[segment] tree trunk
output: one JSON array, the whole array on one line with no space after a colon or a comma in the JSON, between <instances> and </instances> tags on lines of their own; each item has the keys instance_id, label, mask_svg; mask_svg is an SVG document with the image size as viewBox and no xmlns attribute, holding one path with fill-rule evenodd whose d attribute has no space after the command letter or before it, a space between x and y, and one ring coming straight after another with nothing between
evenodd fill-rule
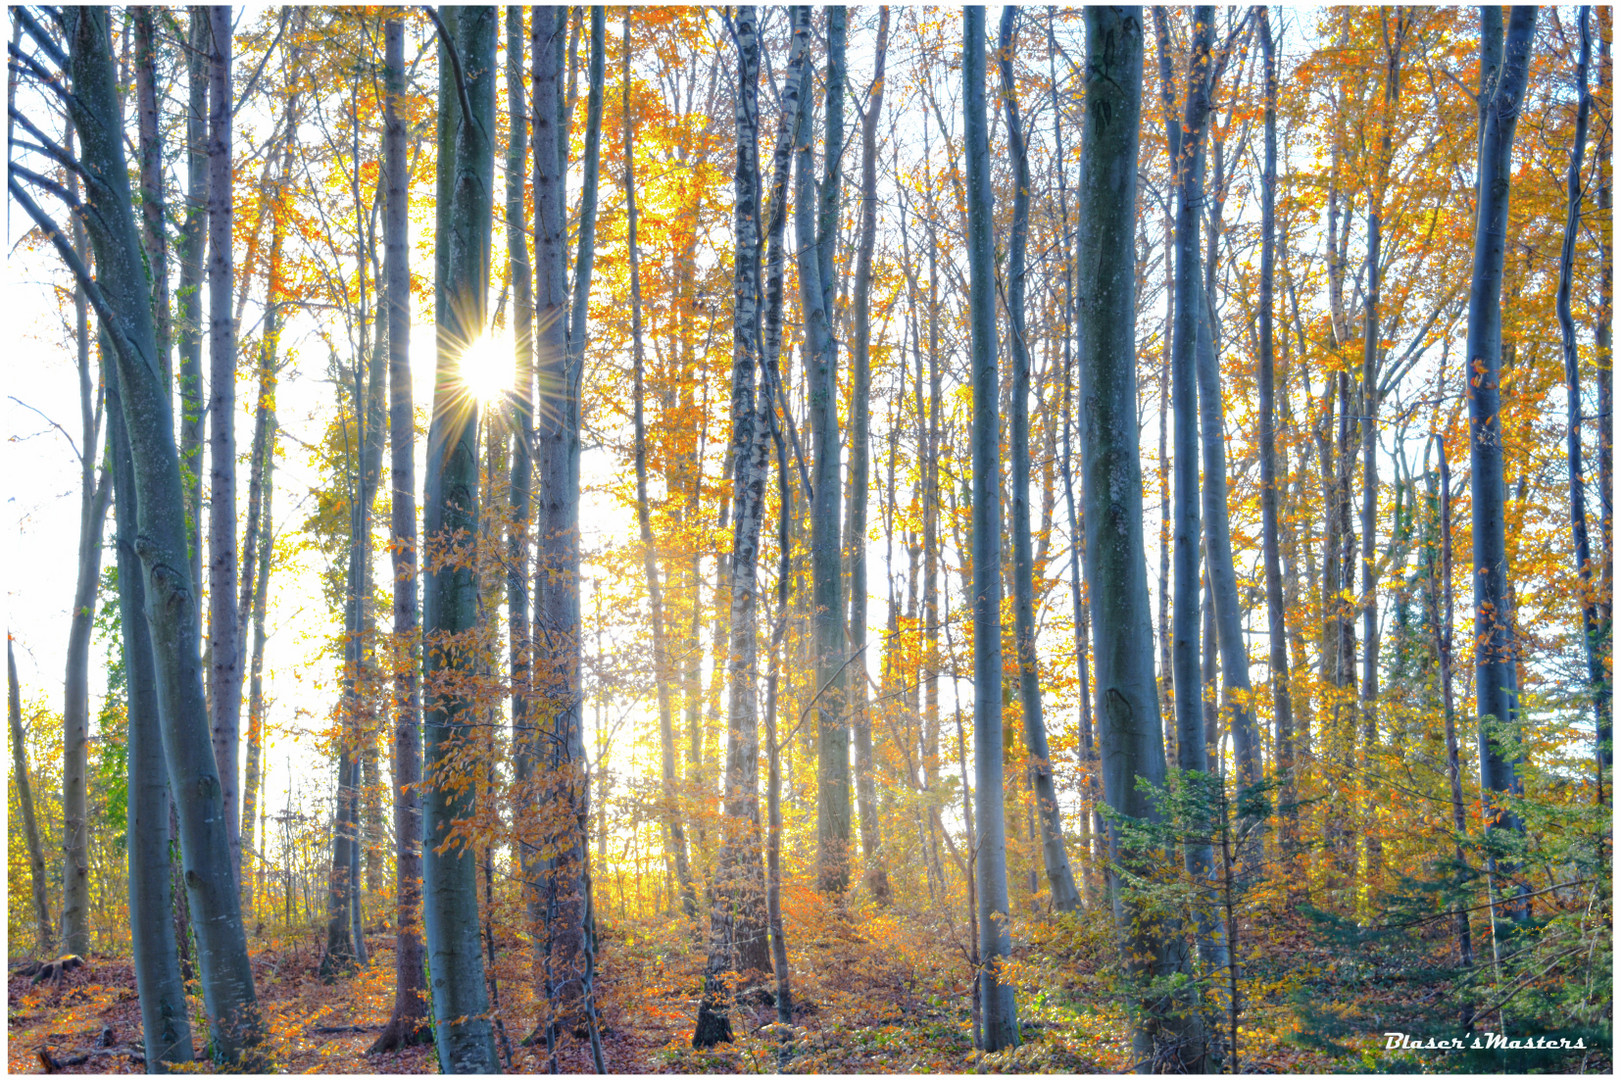
<instances>
[{"instance_id":1,"label":"tree trunk","mask_svg":"<svg viewBox=\"0 0 1621 1080\"><path fill-rule=\"evenodd\" d=\"M1464 874L1464 840L1467 835L1458 741L1456 733L1453 681L1453 633L1451 480L1444 438L1438 433L1435 440L1439 461L1439 566L1431 565L1429 575L1430 620L1434 629L1439 681L1442 692L1454 842L1454 853L1460 877ZM1460 965L1467 967L1474 963L1469 916L1460 903L1454 917L1454 928L1459 950Z\"/></svg>"},{"instance_id":2,"label":"tree trunk","mask_svg":"<svg viewBox=\"0 0 1621 1080\"><path fill-rule=\"evenodd\" d=\"M1518 753L1513 737L1519 723L1515 663L1518 650L1512 630L1505 528L1500 380L1501 364L1501 290L1506 242L1511 153L1515 128L1526 85L1537 8L1513 7L1502 43L1501 70L1493 89L1483 86L1478 200L1466 346L1465 396L1469 407L1477 689L1483 810L1489 830L1520 834L1524 827L1516 815L1495 800L1493 795L1518 791ZM1495 902L1513 875L1512 867L1488 858L1488 871ZM1482 44L1482 72L1498 65ZM1516 916L1523 904L1511 901L1505 913Z\"/></svg>"},{"instance_id":3,"label":"tree trunk","mask_svg":"<svg viewBox=\"0 0 1621 1080\"><path fill-rule=\"evenodd\" d=\"M187 999L180 967L170 879L169 804L149 625L143 610L145 596L139 560L134 465L124 419L116 364L109 358L103 369L109 401L108 428L113 487L117 488L116 554L121 586L119 597L128 704L127 750L128 778L127 820L129 907L133 960L141 1013L143 1044L149 1073L163 1072L168 1062L192 1062L194 1054ZM24 802L26 820L32 828L32 803Z\"/></svg>"},{"instance_id":4,"label":"tree trunk","mask_svg":"<svg viewBox=\"0 0 1621 1080\"><path fill-rule=\"evenodd\" d=\"M1031 791L1038 804L1042 858L1055 909L1072 912L1081 904L1063 835L1044 718L1037 653L1029 490L1030 455L1028 405L1030 393L1030 364L1024 313L1026 246L1029 224L1029 164L1012 69L1018 8L1007 5L1002 12L998 60L1014 182L1013 217L1010 237L1007 296L1012 376L1009 438L1012 499L1013 580L1016 654L1024 735L1030 762Z\"/></svg>"},{"instance_id":5,"label":"tree trunk","mask_svg":"<svg viewBox=\"0 0 1621 1080\"><path fill-rule=\"evenodd\" d=\"M473 791L452 784L471 773L481 711L454 682L472 676L477 666L470 638L476 633L478 584L473 568L461 561L428 569L424 600L424 646L428 687L425 777L428 787L423 856L426 937L439 1061L444 1072L492 1073L498 1070L480 947L475 851L447 834L477 811ZM440 170L453 169L446 230L439 233L445 275L439 282L437 375L427 455L424 533L428 544L441 549L476 534L478 527L477 404L456 392L458 353L484 329L487 299L494 163L496 14L493 8L444 9L453 17L450 41L442 41L441 64L451 75L441 81L441 110L452 95L467 101L450 126L441 125ZM445 144L454 135L454 153Z\"/></svg>"},{"instance_id":6,"label":"tree trunk","mask_svg":"<svg viewBox=\"0 0 1621 1080\"><path fill-rule=\"evenodd\" d=\"M8 715L12 745L14 780L22 812L25 837L29 860L31 889L37 927L36 952L41 955L52 953L54 933L48 902L45 862L37 822L27 759L26 738L21 719L20 693L12 645L12 639L8 632Z\"/></svg>"},{"instance_id":7,"label":"tree trunk","mask_svg":"<svg viewBox=\"0 0 1621 1080\"><path fill-rule=\"evenodd\" d=\"M81 422L80 457L80 518L76 580L65 664L63 728L63 871L62 946L65 952L88 957L90 951L87 781L89 738L89 647L100 579L103 525L112 488L104 469L99 481L95 473L96 449L99 441L100 415L90 364L90 334L85 290L82 285L75 289L75 324ZM88 257L84 227L76 217L72 226L75 248L82 260ZM77 174L68 173L68 188L76 197L79 187Z\"/></svg>"},{"instance_id":8,"label":"tree trunk","mask_svg":"<svg viewBox=\"0 0 1621 1080\"><path fill-rule=\"evenodd\" d=\"M224 1062L236 1063L258 1039L261 1030L207 724L198 649L194 592L186 572L184 504L169 401L157 358L150 295L136 233L106 16L93 8L67 14L71 56L73 121L83 140L82 164L90 180L87 216L98 274L94 282L60 232L13 179L12 194L48 235L87 292L112 341L135 474L139 529L136 549L143 565L145 596L171 789L177 802L186 878L195 915L204 999L216 1052Z\"/></svg>"},{"instance_id":9,"label":"tree trunk","mask_svg":"<svg viewBox=\"0 0 1621 1080\"><path fill-rule=\"evenodd\" d=\"M837 409L837 344L832 331L832 250L836 241L843 131L846 14L844 6L831 6L827 16L828 58L824 124L824 176L819 192L812 176L813 125L800 125L796 210L801 306L804 318L814 482L811 504L812 635L818 724L817 881L823 891L842 894L849 882L850 787L845 629L840 560L840 445Z\"/></svg>"},{"instance_id":10,"label":"tree trunk","mask_svg":"<svg viewBox=\"0 0 1621 1080\"><path fill-rule=\"evenodd\" d=\"M685 915L695 921L698 915L697 899L692 883L684 829L675 799L675 756L672 701L674 673L669 662L658 555L652 530L647 489L646 436L644 414L644 348L631 109L630 29L628 8L625 14L623 62L625 182L631 306L631 332L634 376L632 395L638 521L649 600L657 700L660 724L661 792L667 837Z\"/></svg>"},{"instance_id":11,"label":"tree trunk","mask_svg":"<svg viewBox=\"0 0 1621 1080\"><path fill-rule=\"evenodd\" d=\"M1567 174L1567 212L1560 257L1556 310L1560 328L1567 398L1567 448L1572 540L1581 593L1581 619L1590 693L1593 697L1595 724L1595 759L1599 765L1598 786L1603 787L1603 745L1607 740L1609 693L1605 672L1588 527L1581 436L1582 416L1577 344L1571 306L1571 296L1576 240L1580 222L1582 170L1591 104L1588 76L1591 52L1590 7L1579 8L1580 51L1576 72L1578 103L1575 130ZM1610 418L1600 417L1601 425Z\"/></svg>"},{"instance_id":12,"label":"tree trunk","mask_svg":"<svg viewBox=\"0 0 1621 1080\"><path fill-rule=\"evenodd\" d=\"M160 108L157 91L155 7L143 6L131 10L135 31L135 71L139 120L139 163L141 182L142 239L147 259L152 289L156 340L165 384L170 385L173 379L171 350L172 334L168 279L168 237L165 217L167 208L163 172L163 149L160 136Z\"/></svg>"},{"instance_id":13,"label":"tree trunk","mask_svg":"<svg viewBox=\"0 0 1621 1080\"><path fill-rule=\"evenodd\" d=\"M975 709L974 738L979 842L975 866L981 964L980 988L985 1050L993 1052L1020 1044L1012 984L1003 982L1001 965L1011 952L1003 801L1000 546L1000 430L995 305L995 269L992 258L993 213L985 93L985 12L981 6L964 9L963 85L968 197L969 313L972 344L972 585Z\"/></svg>"},{"instance_id":14,"label":"tree trunk","mask_svg":"<svg viewBox=\"0 0 1621 1080\"><path fill-rule=\"evenodd\" d=\"M768 897L761 865L758 794L757 623L757 567L767 465L767 439L775 411L773 387L782 387L774 362L780 348L788 177L795 137L800 126L810 33L808 8L799 5L792 14L793 37L781 97L781 111L774 153L768 233L770 245L763 314L760 293L760 189L758 153L759 37L753 8L740 8L734 28L738 45L734 222L736 249L733 278L733 365L731 390L733 542L729 566L731 610L728 661L728 739L725 799L721 824L721 844L713 884L705 981L692 1043L700 1049L732 1040L730 975L771 972Z\"/></svg>"},{"instance_id":15,"label":"tree trunk","mask_svg":"<svg viewBox=\"0 0 1621 1080\"><path fill-rule=\"evenodd\" d=\"M233 116L231 6L218 4L209 10L210 55L208 159L209 177L208 218L210 259L208 264L210 381L209 632L212 740L219 777L231 873L239 874L238 755L242 670L239 653L237 603L235 388L236 348L235 322L231 308L233 283L232 120Z\"/></svg>"},{"instance_id":16,"label":"tree trunk","mask_svg":"<svg viewBox=\"0 0 1621 1080\"><path fill-rule=\"evenodd\" d=\"M1611 421L1613 414L1612 306L1613 250L1611 243L1600 243L1600 286L1594 332L1598 427L1598 492L1602 554L1597 567L1598 584L1595 599L1599 626L1598 643L1607 672L1613 667L1612 649L1613 538L1612 523L1613 486ZM1596 219L1602 223L1611 219L1611 145L1609 124L1605 124L1596 156L1605 167L1600 169L1595 195ZM1610 767L1612 759L1610 708L1598 709L1600 720L1596 735L1598 761L1601 769ZM1598 83L1601 97L1608 99L1611 83L1610 43L1601 30L1598 35L1599 45ZM1600 805L1603 801L1602 776L1595 794ZM1609 679L1605 686L1606 699L1612 691Z\"/></svg>"},{"instance_id":17,"label":"tree trunk","mask_svg":"<svg viewBox=\"0 0 1621 1080\"><path fill-rule=\"evenodd\" d=\"M889 9L885 5L880 11L872 87L862 119L862 196L852 298L851 397L849 411L849 481L848 518L844 529L845 553L849 582L849 646L855 671L850 681L849 709L855 740L855 785L866 883L881 906L889 903L890 888L883 854L873 766L872 723L866 691L867 602L866 545L869 475L869 424L872 261L876 235L878 118L883 104L885 62L889 30Z\"/></svg>"},{"instance_id":18,"label":"tree trunk","mask_svg":"<svg viewBox=\"0 0 1621 1080\"><path fill-rule=\"evenodd\" d=\"M180 238L178 287L176 291L179 357L179 392L182 409L180 457L187 512L186 526L190 579L202 590L202 490L204 411L202 360L202 313L203 265L207 239L207 210L210 176L207 149L208 97L211 48L211 31L206 7L190 7L189 44L186 51L189 97L186 126L187 176L186 212ZM201 615L199 590L197 617Z\"/></svg>"},{"instance_id":19,"label":"tree trunk","mask_svg":"<svg viewBox=\"0 0 1621 1080\"><path fill-rule=\"evenodd\" d=\"M420 656L417 637L418 570L414 468L415 425L409 354L410 309L409 254L407 243L408 168L405 123L398 108L405 89L403 18L396 15L385 21L384 234L390 394L391 551L393 572L394 674L392 709L394 718L393 801L396 867L396 988L392 1018L367 1053L378 1053L431 1040L422 938L422 820L417 786L421 779L420 696L417 673Z\"/></svg>"}]
</instances>

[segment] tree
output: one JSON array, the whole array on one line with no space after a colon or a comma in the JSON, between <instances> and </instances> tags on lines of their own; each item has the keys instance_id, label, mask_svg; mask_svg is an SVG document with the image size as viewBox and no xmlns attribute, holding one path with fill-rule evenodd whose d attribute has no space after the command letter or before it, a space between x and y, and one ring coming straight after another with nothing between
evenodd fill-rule
<instances>
[{"instance_id":1,"label":"tree","mask_svg":"<svg viewBox=\"0 0 1621 1080\"><path fill-rule=\"evenodd\" d=\"M77 449L80 467L80 522L77 571L64 678L63 853L62 945L66 952L86 956L90 953L87 782L89 738L89 645L101 562L103 525L111 489L104 468L99 479L95 475L96 448L100 439L101 405L92 383L88 313L84 286L75 287L74 306L82 441ZM83 224L76 217L73 226L75 249L82 259L88 255ZM70 171L68 189L76 199L79 191L78 176Z\"/></svg>"},{"instance_id":2,"label":"tree","mask_svg":"<svg viewBox=\"0 0 1621 1080\"><path fill-rule=\"evenodd\" d=\"M86 219L97 269L94 281L62 232L29 195L24 183L51 190L44 178L13 164L7 187L49 240L85 291L112 344L135 477L139 556L168 774L180 825L182 856L196 931L201 980L215 1055L226 1063L240 1062L260 1039L261 1023L249 961L203 695L194 594L185 558L184 504L168 394L158 362L150 293L136 235L106 12L95 9L73 9L62 21L70 45L66 53L30 16L19 11L17 17L38 47L71 75L70 113L83 146L77 162L86 180Z\"/></svg>"},{"instance_id":3,"label":"tree","mask_svg":"<svg viewBox=\"0 0 1621 1080\"><path fill-rule=\"evenodd\" d=\"M11 637L8 632L7 642L8 660L8 718L12 747L14 779L22 812L30 872L30 885L37 926L36 950L42 954L50 952L55 938L48 901L45 863L36 816L21 714L20 694Z\"/></svg>"},{"instance_id":4,"label":"tree","mask_svg":"<svg viewBox=\"0 0 1621 1080\"><path fill-rule=\"evenodd\" d=\"M233 292L233 250L232 121L235 105L231 82L232 58L231 6L217 5L208 8L210 44L208 159L209 177L208 220L210 479L209 520L209 636L212 739L219 777L233 875L240 874L238 756L242 671L238 635L237 594L235 400L236 336L231 304Z\"/></svg>"},{"instance_id":5,"label":"tree","mask_svg":"<svg viewBox=\"0 0 1621 1080\"><path fill-rule=\"evenodd\" d=\"M1015 639L1026 746L1030 756L1033 793L1038 802L1043 862L1055 909L1069 912L1079 907L1080 899L1066 850L1044 719L1037 655L1029 491L1030 485L1029 400L1030 360L1024 312L1030 181L1028 155L1016 94L1013 67L1018 9L1009 5L1003 9L998 55L1003 102L1007 121L1014 179L1013 219L1009 247L1006 302L1010 321L1009 346L1013 364L1009 432L1011 486Z\"/></svg>"},{"instance_id":6,"label":"tree","mask_svg":"<svg viewBox=\"0 0 1621 1080\"><path fill-rule=\"evenodd\" d=\"M474 792L455 775L470 765L480 711L471 699L470 677L475 673L478 580L466 557L455 552L476 533L478 516L477 403L462 391L457 369L462 354L483 332L487 300L494 164L496 12L492 7L446 9L453 21L440 27L443 67L450 75L441 85L441 110L452 93L460 104L452 125L441 125L439 169L453 169L447 227L438 236L444 275L437 282L437 373L426 463L424 521L426 575L423 619L426 662L425 777L429 785L424 830L424 918L437 1051L443 1072L484 1073L498 1071L480 946L475 853L458 828L476 812Z\"/></svg>"},{"instance_id":7,"label":"tree","mask_svg":"<svg viewBox=\"0 0 1621 1080\"><path fill-rule=\"evenodd\" d=\"M143 609L145 587L140 568L135 472L122 407L117 363L107 362L103 368L109 404L108 423L113 487L117 488L116 544L123 657L126 669L128 781L127 829L131 942L148 1072L163 1072L168 1062L190 1063L194 1056L188 1001L180 969L171 891L169 839L169 791L165 776L159 708L153 669L152 638Z\"/></svg>"},{"instance_id":8,"label":"tree","mask_svg":"<svg viewBox=\"0 0 1621 1080\"><path fill-rule=\"evenodd\" d=\"M205 404L202 362L204 264L207 245L210 162L207 150L209 113L208 98L211 73L212 37L208 9L200 5L190 7L187 50L188 98L185 141L187 165L186 211L179 243L179 276L176 291L181 411L180 457L186 494L188 553L192 580L200 587L203 581L202 530L202 483Z\"/></svg>"},{"instance_id":9,"label":"tree","mask_svg":"<svg viewBox=\"0 0 1621 1080\"><path fill-rule=\"evenodd\" d=\"M1482 96L1474 254L1468 310L1466 397L1469 409L1476 658L1481 783L1487 827L1492 835L1523 833L1523 822L1500 800L1519 791L1517 725L1516 646L1512 626L1505 534L1501 399L1502 322L1501 295L1509 204L1510 164L1515 129L1527 81L1532 38L1537 14L1536 7L1516 7L1510 12L1506 35L1482 34ZM1495 903L1513 870L1493 856L1488 863Z\"/></svg>"},{"instance_id":10,"label":"tree","mask_svg":"<svg viewBox=\"0 0 1621 1080\"><path fill-rule=\"evenodd\" d=\"M867 642L867 599L866 558L867 508L869 488L869 421L872 264L877 222L877 125L883 102L884 70L889 32L889 8L880 9L873 82L862 118L861 209L855 262L852 310L850 445L848 517L844 528L845 554L850 594L848 623L850 655L863 658ZM855 740L855 784L866 879L873 894L880 904L888 904L890 888L884 866L874 771L871 720L865 682L859 667L857 676L850 684L849 708Z\"/></svg>"},{"instance_id":11,"label":"tree","mask_svg":"<svg viewBox=\"0 0 1621 1080\"><path fill-rule=\"evenodd\" d=\"M1264 53L1265 141L1261 187L1261 217L1262 249L1257 317L1259 342L1258 387L1263 558L1268 616L1269 672L1276 736L1276 768L1282 778L1285 858L1292 858L1297 816L1293 771L1295 760L1293 703L1290 691L1287 632L1279 538L1279 462L1277 444L1275 332L1273 319L1276 250L1277 124L1277 50L1265 4L1253 8Z\"/></svg>"},{"instance_id":12,"label":"tree","mask_svg":"<svg viewBox=\"0 0 1621 1080\"><path fill-rule=\"evenodd\" d=\"M631 54L629 9L625 14L623 61L625 190L630 283L633 374L632 405L635 446L636 508L649 601L654 669L660 729L661 793L667 841L686 915L695 920L699 914L696 895L692 885L685 832L675 800L675 756L671 681L675 673L670 666L658 556L651 525L647 487L647 441L644 414L645 391L644 386L645 359L641 284L640 251L637 236L637 208L631 108Z\"/></svg>"},{"instance_id":13,"label":"tree","mask_svg":"<svg viewBox=\"0 0 1621 1080\"><path fill-rule=\"evenodd\" d=\"M840 443L837 410L837 343L832 333L833 251L837 239L843 145L843 92L846 75L846 8L834 4L827 11L828 52L824 112L824 174L819 187L812 178L812 124L802 124L797 163L796 224L801 305L806 326L807 386L813 454L810 549L818 727L817 874L820 889L842 893L849 882L850 800L848 686L840 549Z\"/></svg>"},{"instance_id":14,"label":"tree","mask_svg":"<svg viewBox=\"0 0 1621 1080\"><path fill-rule=\"evenodd\" d=\"M701 1049L732 1039L730 975L771 971L766 888L761 863L758 788L757 620L759 539L763 522L768 437L781 384L773 370L781 338L786 201L790 163L800 127L808 71L809 9L798 5L792 13L793 38L781 96L782 105L773 159L764 312L760 294L760 175L758 153L760 43L754 10L741 7L730 29L737 49L735 174L731 413L732 549L729 563L731 604L727 680L728 733L721 843L712 889L707 963L692 1045Z\"/></svg>"},{"instance_id":15,"label":"tree","mask_svg":"<svg viewBox=\"0 0 1621 1080\"><path fill-rule=\"evenodd\" d=\"M1578 105L1567 173L1567 211L1560 254L1556 312L1560 328L1567 401L1567 446L1571 531L1577 573L1581 588L1581 621L1589 688L1593 702L1595 722L1595 758L1600 764L1599 783L1602 788L1603 744L1608 741L1610 691L1603 667L1602 638L1587 521L1581 434L1582 410L1575 325L1570 306L1576 242L1581 213L1581 174L1592 102L1588 76L1591 53L1590 7L1583 6L1578 13L1580 43L1576 74Z\"/></svg>"},{"instance_id":16,"label":"tree","mask_svg":"<svg viewBox=\"0 0 1621 1080\"><path fill-rule=\"evenodd\" d=\"M422 931L422 818L417 785L421 779L420 691L418 677L420 654L417 637L418 559L414 481L415 427L409 354L410 306L410 273L407 234L408 164L406 158L406 127L399 107L405 84L403 19L397 14L385 20L385 101L384 178L386 186L384 229L390 400L390 530L393 571L393 616L396 654L391 709L394 720L393 770L396 883L396 988L392 1018L367 1053L377 1053L430 1040Z\"/></svg>"},{"instance_id":17,"label":"tree","mask_svg":"<svg viewBox=\"0 0 1621 1080\"><path fill-rule=\"evenodd\" d=\"M981 963L980 990L985 1049L994 1052L1019 1044L1019 1034L1012 985L1003 981L1000 965L1011 953L1006 875L1006 843L1003 819L1000 604L1000 465L997 357L992 250L992 204L985 98L985 14L983 6L964 9L963 84L968 193L969 316L972 338L971 366L973 391L972 470L972 596L974 653L976 810L979 838L976 865Z\"/></svg>"}]
</instances>

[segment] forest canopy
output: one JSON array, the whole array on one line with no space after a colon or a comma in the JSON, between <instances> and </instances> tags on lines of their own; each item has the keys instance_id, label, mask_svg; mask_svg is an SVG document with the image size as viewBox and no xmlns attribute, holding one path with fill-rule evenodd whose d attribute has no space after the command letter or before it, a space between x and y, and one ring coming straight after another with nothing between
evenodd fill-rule
<instances>
[{"instance_id":1,"label":"forest canopy","mask_svg":"<svg viewBox=\"0 0 1621 1080\"><path fill-rule=\"evenodd\" d=\"M1612 10L1607 7L9 7L8 90L9 506L8 1066L14 1071L678 1072L1586 1072L1612 1069Z\"/></svg>"}]
</instances>

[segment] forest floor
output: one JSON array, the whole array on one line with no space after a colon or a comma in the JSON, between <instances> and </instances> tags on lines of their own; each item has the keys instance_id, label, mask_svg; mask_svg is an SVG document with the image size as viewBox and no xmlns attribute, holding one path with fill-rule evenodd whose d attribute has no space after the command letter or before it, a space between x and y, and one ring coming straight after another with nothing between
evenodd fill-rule
<instances>
[{"instance_id":1,"label":"forest floor","mask_svg":"<svg viewBox=\"0 0 1621 1080\"><path fill-rule=\"evenodd\" d=\"M1059 922L1031 918L1032 933L1017 943L1011 974L1017 986L1024 1046L1002 1055L980 1056L972 1048L965 927L863 907L857 915L811 902L797 904L793 943L794 1025L787 1071L832 1073L989 1072L1116 1073L1130 1068L1126 1015L1099 961L1113 946L1106 918L1087 915ZM1445 1059L1395 1059L1382 1051L1384 1030L1432 1031L1452 1007L1443 976L1404 973L1377 955L1344 958L1293 913L1262 918L1254 927L1240 1031L1242 1072L1268 1073L1448 1070ZM603 935L598 983L604 1055L609 1073L778 1072L776 1010L758 992L732 1014L736 1041L699 1052L690 1043L704 963L699 933L679 916L656 921L618 921ZM332 985L318 979L321 937L306 932L255 940L252 960L277 1070L293 1073L414 1073L438 1071L431 1046L372 1057L365 1053L391 1014L394 976L391 934L370 935L371 966ZM139 1072L140 1018L130 960L99 955L52 987L12 973L8 986L9 1072ZM526 950L513 941L495 951L503 1015L527 1016ZM549 1072L545 1048L519 1046L524 1030L506 1030L498 1043L516 1073ZM560 1039L559 1066L562 1072L594 1072L584 1040ZM1553 1067L1608 1072L1609 1057L1592 1055ZM200 1000L195 998L194 1037L201 1046Z\"/></svg>"}]
</instances>

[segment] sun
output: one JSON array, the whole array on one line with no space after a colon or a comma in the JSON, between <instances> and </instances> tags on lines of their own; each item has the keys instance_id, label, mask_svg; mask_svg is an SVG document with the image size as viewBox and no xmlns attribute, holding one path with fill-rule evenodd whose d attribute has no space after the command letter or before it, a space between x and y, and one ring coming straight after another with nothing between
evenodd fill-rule
<instances>
[{"instance_id":1,"label":"sun","mask_svg":"<svg viewBox=\"0 0 1621 1080\"><path fill-rule=\"evenodd\" d=\"M514 370L514 352L512 341L487 333L479 336L464 349L459 360L460 381L468 394L483 405L501 400L512 386Z\"/></svg>"}]
</instances>

